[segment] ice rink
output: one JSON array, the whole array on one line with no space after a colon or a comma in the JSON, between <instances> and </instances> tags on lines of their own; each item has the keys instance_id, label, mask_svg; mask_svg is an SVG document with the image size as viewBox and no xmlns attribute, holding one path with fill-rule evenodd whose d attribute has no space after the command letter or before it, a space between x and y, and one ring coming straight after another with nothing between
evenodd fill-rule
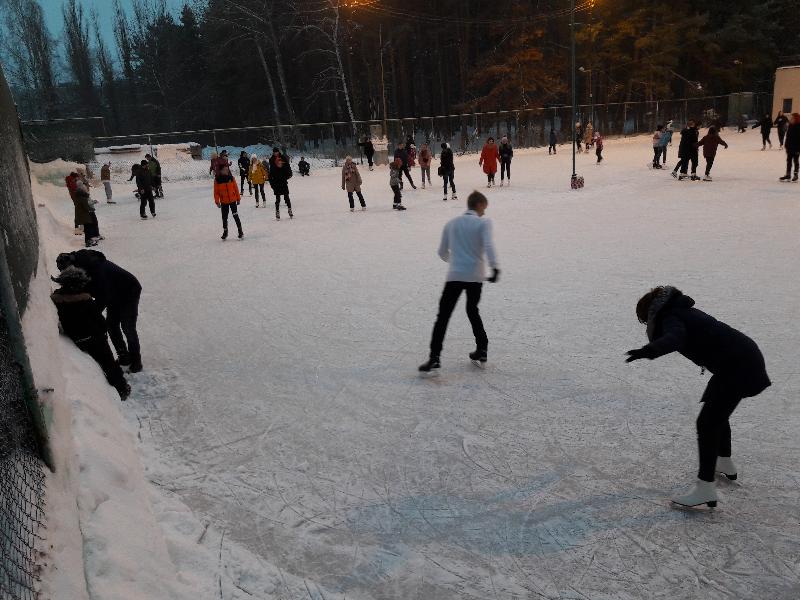
<instances>
[{"instance_id":1,"label":"ice rink","mask_svg":"<svg viewBox=\"0 0 800 600\"><path fill-rule=\"evenodd\" d=\"M273 207L256 209L246 190L240 209L246 239L220 241L221 223L208 181L166 184L156 220L140 221L131 185L116 184L117 205L97 209L105 240L98 249L138 276L144 286L139 322L145 372L131 377L135 392L124 408L142 443L148 476L271 566L305 584L305 592L288 585L269 596L250 590L254 597L366 600L567 599L611 600L724 598L788 600L800 597L800 428L798 348L800 344L800 184L780 184L785 155L777 150L761 152L759 133L725 131L711 182L679 182L646 166L652 155L648 137L606 141L604 164L596 166L594 154L578 156L578 172L586 178L585 190L569 190L570 156L566 145L552 158L545 150L518 151L512 164L512 186L487 190L475 155L456 158L456 183L461 201L444 203L434 161L434 189L404 190L405 212L392 211L387 168L361 169L368 211L351 214L337 168L289 181L295 218L275 220ZM740 481L720 485L721 503L714 512L670 509L668 497L689 487L696 474L695 417L708 375L679 355L625 365L624 352L647 341L633 310L640 295L656 284L673 284L695 299L698 307L754 337L764 352L773 386L759 397L743 401L731 420ZM488 367L477 370L466 358L475 347L461 301L451 321L438 378L419 378L447 266L435 255L444 222L463 212L467 194L475 188L487 191L502 275L499 284L485 284L481 310L490 340ZM67 224L71 207L65 193L61 210ZM678 133L667 164L676 161Z\"/></svg>"}]
</instances>

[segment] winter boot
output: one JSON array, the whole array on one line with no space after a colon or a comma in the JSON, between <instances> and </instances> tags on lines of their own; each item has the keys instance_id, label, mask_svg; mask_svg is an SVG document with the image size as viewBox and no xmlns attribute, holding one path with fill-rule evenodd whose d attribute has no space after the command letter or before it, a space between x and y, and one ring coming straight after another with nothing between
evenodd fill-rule
<instances>
[{"instance_id":1,"label":"winter boot","mask_svg":"<svg viewBox=\"0 0 800 600\"><path fill-rule=\"evenodd\" d=\"M432 371L438 371L440 368L440 361L438 356L431 356L427 362L419 366L418 371L425 373L429 373Z\"/></svg>"},{"instance_id":2,"label":"winter boot","mask_svg":"<svg viewBox=\"0 0 800 600\"><path fill-rule=\"evenodd\" d=\"M129 372L133 373L137 373L143 371L143 367L140 356L131 356L131 363L129 367Z\"/></svg>"},{"instance_id":3,"label":"winter boot","mask_svg":"<svg viewBox=\"0 0 800 600\"><path fill-rule=\"evenodd\" d=\"M288 214L290 219L293 219L293 213L291 208L288 209Z\"/></svg>"},{"instance_id":4,"label":"winter boot","mask_svg":"<svg viewBox=\"0 0 800 600\"><path fill-rule=\"evenodd\" d=\"M131 364L131 357L127 351L118 352L118 357L117 361L120 366L127 366Z\"/></svg>"},{"instance_id":5,"label":"winter boot","mask_svg":"<svg viewBox=\"0 0 800 600\"><path fill-rule=\"evenodd\" d=\"M226 240L228 236L228 229L224 227L223 232L221 238L222 240Z\"/></svg>"},{"instance_id":6,"label":"winter boot","mask_svg":"<svg viewBox=\"0 0 800 600\"><path fill-rule=\"evenodd\" d=\"M477 366L484 366L488 359L487 350L485 349L477 348L474 352L470 353L469 356L470 360Z\"/></svg>"},{"instance_id":7,"label":"winter boot","mask_svg":"<svg viewBox=\"0 0 800 600\"><path fill-rule=\"evenodd\" d=\"M709 482L698 479L693 489L687 494L673 498L672 502L678 505L688 507L695 507L704 504L711 508L716 507L718 499L715 482Z\"/></svg>"},{"instance_id":8,"label":"winter boot","mask_svg":"<svg viewBox=\"0 0 800 600\"><path fill-rule=\"evenodd\" d=\"M788 172L786 175L779 178L779 181L789 181L791 176L790 175Z\"/></svg>"},{"instance_id":9,"label":"winter boot","mask_svg":"<svg viewBox=\"0 0 800 600\"><path fill-rule=\"evenodd\" d=\"M243 239L244 235L243 230L240 228L238 231L238 239Z\"/></svg>"},{"instance_id":10,"label":"winter boot","mask_svg":"<svg viewBox=\"0 0 800 600\"><path fill-rule=\"evenodd\" d=\"M280 220L280 213L278 208L276 208L276 220Z\"/></svg>"},{"instance_id":11,"label":"winter boot","mask_svg":"<svg viewBox=\"0 0 800 600\"><path fill-rule=\"evenodd\" d=\"M730 457L718 457L715 469L715 472L724 476L729 480L733 481L737 479L738 475L736 467Z\"/></svg>"},{"instance_id":12,"label":"winter boot","mask_svg":"<svg viewBox=\"0 0 800 600\"><path fill-rule=\"evenodd\" d=\"M795 172L792 178L793 183L798 181L798 172Z\"/></svg>"}]
</instances>

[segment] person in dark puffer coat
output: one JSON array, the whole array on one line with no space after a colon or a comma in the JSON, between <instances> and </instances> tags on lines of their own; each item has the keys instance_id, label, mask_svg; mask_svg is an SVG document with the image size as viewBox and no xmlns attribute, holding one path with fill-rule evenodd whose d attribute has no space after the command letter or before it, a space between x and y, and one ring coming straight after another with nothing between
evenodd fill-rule
<instances>
[{"instance_id":1,"label":"person in dark puffer coat","mask_svg":"<svg viewBox=\"0 0 800 600\"><path fill-rule=\"evenodd\" d=\"M125 380L121 368L115 359L108 344L105 321L100 308L87 290L90 280L89 276L84 270L74 266L67 266L53 281L60 284L60 288L51 294L51 299L56 307L63 332L84 352L90 355L101 367L109 384L117 390L122 400L126 400L132 390Z\"/></svg>"},{"instance_id":2,"label":"person in dark puffer coat","mask_svg":"<svg viewBox=\"0 0 800 600\"><path fill-rule=\"evenodd\" d=\"M701 400L703 406L697 420L697 428L700 466L696 486L689 494L672 499L674 503L684 506L695 506L705 504L713 508L718 500L715 483L715 473L721 473L729 479L736 479L737 471L731 458L731 434L729 418L742 399L758 395L771 385L765 366L764 357L755 342L744 334L694 307L695 301L672 286L655 287L640 299L636 308L637 319L647 325L648 344L642 348L628 351L627 363L644 358L651 360L676 351L712 374Z\"/></svg>"},{"instance_id":3,"label":"person in dark puffer coat","mask_svg":"<svg viewBox=\"0 0 800 600\"><path fill-rule=\"evenodd\" d=\"M88 274L91 280L87 290L95 299L100 310L107 309L107 324L109 336L115 348L121 365L130 367L130 372L138 372L142 370L141 353L137 330L138 306L142 287L135 276L107 259L103 253L95 250L79 250L71 253L62 253L56 258L57 267L62 270L71 265L81 268Z\"/></svg>"},{"instance_id":4,"label":"person in dark puffer coat","mask_svg":"<svg viewBox=\"0 0 800 600\"><path fill-rule=\"evenodd\" d=\"M794 167L794 173L791 179L793 181L798 181L798 173L800 166L800 114L793 112L791 123L788 128L785 137L784 147L786 154L786 175L780 178L781 181L789 181L793 164Z\"/></svg>"}]
</instances>

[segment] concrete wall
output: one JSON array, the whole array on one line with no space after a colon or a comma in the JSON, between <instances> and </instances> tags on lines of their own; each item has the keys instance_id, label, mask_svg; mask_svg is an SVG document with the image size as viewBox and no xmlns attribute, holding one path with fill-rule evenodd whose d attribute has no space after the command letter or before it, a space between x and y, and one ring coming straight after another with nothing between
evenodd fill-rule
<instances>
[{"instance_id":1,"label":"concrete wall","mask_svg":"<svg viewBox=\"0 0 800 600\"><path fill-rule=\"evenodd\" d=\"M792 98L792 103L791 112L800 112L800 66L782 67L777 69L774 89L772 117L775 118L780 110L783 110L783 103L784 99Z\"/></svg>"}]
</instances>

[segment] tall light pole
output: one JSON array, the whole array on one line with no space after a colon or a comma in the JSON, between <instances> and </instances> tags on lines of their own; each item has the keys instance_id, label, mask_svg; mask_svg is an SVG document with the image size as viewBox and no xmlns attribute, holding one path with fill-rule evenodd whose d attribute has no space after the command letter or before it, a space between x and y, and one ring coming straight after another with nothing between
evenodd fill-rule
<instances>
[{"instance_id":1,"label":"tall light pole","mask_svg":"<svg viewBox=\"0 0 800 600\"><path fill-rule=\"evenodd\" d=\"M383 113L383 119L382 124L384 137L388 137L387 126L388 128L387 117L387 104L385 86L385 84L383 54L382 31L382 24L379 24L379 36L380 56L381 78L382 107Z\"/></svg>"},{"instance_id":2,"label":"tall light pole","mask_svg":"<svg viewBox=\"0 0 800 600\"><path fill-rule=\"evenodd\" d=\"M583 73L588 75L589 100L590 102L590 122L594 127L593 116L593 97L592 74L593 69L586 69L582 66L577 69Z\"/></svg>"},{"instance_id":3,"label":"tall light pole","mask_svg":"<svg viewBox=\"0 0 800 600\"><path fill-rule=\"evenodd\" d=\"M572 182L577 178L576 169L576 136L575 125L577 117L576 88L576 55L575 32L575 0L571 0L570 11L571 49L571 91L572 101L570 126L572 133Z\"/></svg>"}]
</instances>

